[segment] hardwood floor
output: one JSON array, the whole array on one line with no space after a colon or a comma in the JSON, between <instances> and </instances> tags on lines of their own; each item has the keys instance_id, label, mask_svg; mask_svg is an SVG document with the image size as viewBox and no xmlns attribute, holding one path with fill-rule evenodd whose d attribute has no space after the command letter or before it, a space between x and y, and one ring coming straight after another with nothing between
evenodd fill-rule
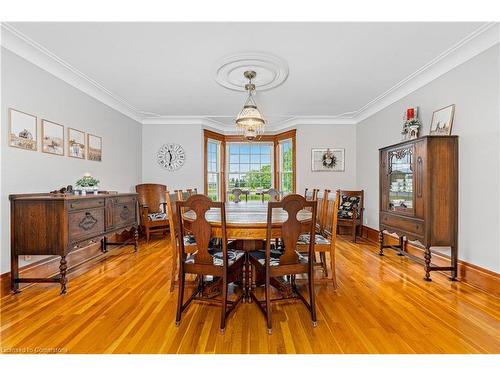
<instances>
[{"instance_id":1,"label":"hardwood floor","mask_svg":"<svg viewBox=\"0 0 500 375\"><path fill-rule=\"evenodd\" d=\"M219 307L194 302L188 309L179 328L174 324L177 292L169 293L171 259L170 242L166 240L152 240L149 245L143 244L135 255L132 246L110 251L108 258L88 267L83 267L69 275L68 294L60 297L58 285L40 284L27 288L18 295L10 295L1 299L0 351L7 352L119 353L500 353L500 300L463 283L448 281L444 275L433 274L433 283L424 282L422 266L389 251L385 257L378 257L376 245L365 240L355 245L339 237L337 249L337 271L339 288L335 293L330 283L317 285L318 327L313 328L306 308L299 302L290 302L273 305L273 334L268 336L263 317L255 304L240 304L228 321L225 336L219 333Z\"/></svg>"}]
</instances>

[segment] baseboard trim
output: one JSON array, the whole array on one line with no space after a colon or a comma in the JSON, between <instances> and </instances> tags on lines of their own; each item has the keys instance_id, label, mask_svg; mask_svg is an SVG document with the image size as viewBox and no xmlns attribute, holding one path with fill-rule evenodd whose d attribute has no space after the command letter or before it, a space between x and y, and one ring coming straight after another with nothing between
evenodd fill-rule
<instances>
[{"instance_id":1,"label":"baseboard trim","mask_svg":"<svg viewBox=\"0 0 500 375\"><path fill-rule=\"evenodd\" d=\"M101 250L100 244L96 244L73 251L67 256L68 268L68 274L78 269L78 267L86 263L92 264L94 262L96 263L107 257L107 255L115 249L122 247L122 245L109 246L109 252L104 254ZM41 260L31 263L20 268L19 272L21 278L48 278L57 275L59 271L60 256L50 256ZM11 294L10 277L10 272L0 275L0 297ZM130 239L130 234L125 233L121 235L116 234L109 238L110 242L122 242ZM23 283L19 285L21 291L33 285Z\"/></svg>"},{"instance_id":2,"label":"baseboard trim","mask_svg":"<svg viewBox=\"0 0 500 375\"><path fill-rule=\"evenodd\" d=\"M466 283L497 297L500 297L500 274L491 271L465 261L459 260L458 263L458 277L460 281ZM375 229L365 226L362 227L362 236L367 239L378 244L379 231ZM432 262L439 266L444 266L449 265L449 257L441 254L432 254ZM412 254L423 259L424 250L416 246L408 244L407 251ZM385 244L395 245L399 244L398 239L389 235L385 235Z\"/></svg>"}]
</instances>

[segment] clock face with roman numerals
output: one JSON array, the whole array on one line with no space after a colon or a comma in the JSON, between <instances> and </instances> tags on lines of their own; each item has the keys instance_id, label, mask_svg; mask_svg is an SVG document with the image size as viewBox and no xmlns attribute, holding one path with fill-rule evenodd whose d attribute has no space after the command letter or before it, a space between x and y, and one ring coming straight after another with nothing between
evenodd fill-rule
<instances>
[{"instance_id":1,"label":"clock face with roman numerals","mask_svg":"<svg viewBox=\"0 0 500 375\"><path fill-rule=\"evenodd\" d=\"M169 171L173 171L177 170L183 166L185 161L185 154L184 149L180 145L172 143L168 143L163 145L159 150L157 154L157 160L160 166L164 168Z\"/></svg>"}]
</instances>

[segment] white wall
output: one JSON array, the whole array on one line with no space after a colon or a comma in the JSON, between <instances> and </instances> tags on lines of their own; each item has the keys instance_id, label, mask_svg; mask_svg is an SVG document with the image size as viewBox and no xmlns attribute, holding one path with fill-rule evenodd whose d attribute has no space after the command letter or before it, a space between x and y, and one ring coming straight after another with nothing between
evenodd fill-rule
<instances>
[{"instance_id":1,"label":"white wall","mask_svg":"<svg viewBox=\"0 0 500 375\"><path fill-rule=\"evenodd\" d=\"M203 131L201 125L144 125L142 129L142 183L160 183L166 185L169 190L192 188L198 188L198 192L203 192L204 177L203 172ZM158 164L156 159L157 153L161 146L166 143L176 143L182 146L184 149L186 157L184 166L176 171L167 171Z\"/></svg>"},{"instance_id":2,"label":"white wall","mask_svg":"<svg viewBox=\"0 0 500 375\"><path fill-rule=\"evenodd\" d=\"M303 194L305 188L318 188L322 190L327 188L333 191L340 189L354 189L356 186L356 125L299 125L297 128L297 155L296 159L297 183L297 193ZM311 163L311 152L312 148L345 148L345 172L312 172Z\"/></svg>"},{"instance_id":3,"label":"white wall","mask_svg":"<svg viewBox=\"0 0 500 375\"><path fill-rule=\"evenodd\" d=\"M101 181L100 186L104 189L123 191L134 191L134 186L140 181L141 155L141 125L101 103L7 50L2 49L2 71L1 129L2 133L1 152L1 178L2 184L1 199L1 273L8 272L10 268L10 220L8 195L14 193L47 192L70 184L74 185L75 181L85 173L89 172ZM10 107L36 115L39 120L38 136L40 140L40 122L42 118L49 120L103 137L103 162L74 159L67 156L58 156L8 147L8 111Z\"/></svg>"},{"instance_id":4,"label":"white wall","mask_svg":"<svg viewBox=\"0 0 500 375\"><path fill-rule=\"evenodd\" d=\"M339 188L354 188L356 183L356 125L297 125L297 156L296 160L297 180L297 192L303 192L305 187L329 188L333 190ZM198 187L199 191L203 191L203 130L201 125L144 125L142 132L142 183L163 183L170 189L185 189L189 187ZM345 172L311 172L311 149L320 147L345 148ZM166 171L156 163L156 155L159 148L166 143L178 143L183 147L186 153L186 163L180 170L172 172Z\"/></svg>"},{"instance_id":5,"label":"white wall","mask_svg":"<svg viewBox=\"0 0 500 375\"><path fill-rule=\"evenodd\" d=\"M452 104L456 105L452 134L459 135L459 258L493 271L500 272L499 232L500 225L499 216L499 102L499 47L496 45L409 95L358 124L357 133L357 185L366 190L365 211L366 225L378 229L378 207L379 185L378 148L400 141L401 120L404 109L410 106L418 106L420 118L424 125L421 134L428 134L433 110Z\"/></svg>"}]
</instances>

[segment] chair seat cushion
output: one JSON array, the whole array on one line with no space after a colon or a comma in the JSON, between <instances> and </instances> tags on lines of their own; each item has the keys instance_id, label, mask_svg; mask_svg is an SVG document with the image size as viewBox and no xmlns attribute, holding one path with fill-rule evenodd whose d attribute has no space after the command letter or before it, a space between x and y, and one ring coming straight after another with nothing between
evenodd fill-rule
<instances>
[{"instance_id":1,"label":"chair seat cushion","mask_svg":"<svg viewBox=\"0 0 500 375\"><path fill-rule=\"evenodd\" d=\"M210 249L209 251L212 258L214 266L223 266L223 252L219 249ZM230 266L242 257L243 257L245 253L241 251L228 250L228 266ZM195 263L196 256L197 252L190 254L186 257L185 264L191 264Z\"/></svg>"},{"instance_id":2,"label":"chair seat cushion","mask_svg":"<svg viewBox=\"0 0 500 375\"><path fill-rule=\"evenodd\" d=\"M168 217L167 213L159 212L155 213L152 213L148 214L148 220L151 221L156 221L167 220L168 218Z\"/></svg>"},{"instance_id":3,"label":"chair seat cushion","mask_svg":"<svg viewBox=\"0 0 500 375\"><path fill-rule=\"evenodd\" d=\"M192 235L185 235L183 239L184 245L184 246L195 245L196 245L196 241L194 236Z\"/></svg>"},{"instance_id":4,"label":"chair seat cushion","mask_svg":"<svg viewBox=\"0 0 500 375\"><path fill-rule=\"evenodd\" d=\"M357 218L361 217L360 216L359 208L360 198L359 196L352 196L342 195L341 197L338 214L339 218L349 219L353 219L353 210L356 209L357 211Z\"/></svg>"},{"instance_id":5,"label":"chair seat cushion","mask_svg":"<svg viewBox=\"0 0 500 375\"><path fill-rule=\"evenodd\" d=\"M270 265L271 267L280 265L280 258L283 253L280 249L272 249L270 253ZM262 265L265 265L265 250L258 250L250 253L250 256L256 260ZM299 257L299 262L302 263L307 263L307 258L304 258L300 253L296 252Z\"/></svg>"},{"instance_id":6,"label":"chair seat cushion","mask_svg":"<svg viewBox=\"0 0 500 375\"><path fill-rule=\"evenodd\" d=\"M310 234L308 233L300 235L297 244L300 245L306 245L310 243ZM315 237L315 244L321 244L328 245L332 242L320 234L316 234Z\"/></svg>"}]
</instances>

